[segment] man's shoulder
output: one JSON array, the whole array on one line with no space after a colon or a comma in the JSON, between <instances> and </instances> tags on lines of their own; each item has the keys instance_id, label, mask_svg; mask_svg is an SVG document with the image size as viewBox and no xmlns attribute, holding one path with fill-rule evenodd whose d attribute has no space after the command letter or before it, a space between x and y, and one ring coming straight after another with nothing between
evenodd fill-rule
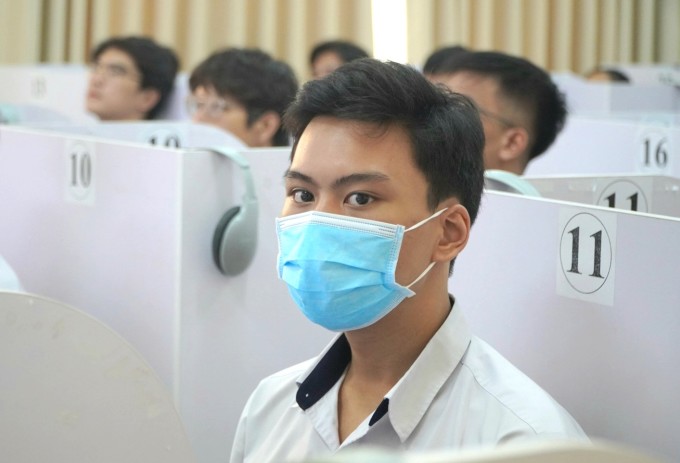
<instances>
[{"instance_id":1,"label":"man's shoulder","mask_svg":"<svg viewBox=\"0 0 680 463\"><path fill-rule=\"evenodd\" d=\"M573 437L585 436L581 428L566 410L548 393L490 346L480 339L473 337L469 350L463 359L462 363L474 380L475 386L481 394L487 395L495 405L511 416L524 423L537 434Z\"/></svg>"}]
</instances>

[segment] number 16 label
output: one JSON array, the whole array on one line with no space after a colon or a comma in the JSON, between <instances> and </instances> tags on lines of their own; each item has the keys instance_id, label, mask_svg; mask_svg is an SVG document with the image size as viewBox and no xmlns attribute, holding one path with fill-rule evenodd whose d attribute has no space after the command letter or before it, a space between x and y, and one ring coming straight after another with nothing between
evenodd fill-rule
<instances>
[{"instance_id":1,"label":"number 16 label","mask_svg":"<svg viewBox=\"0 0 680 463\"><path fill-rule=\"evenodd\" d=\"M563 296L611 306L614 300L615 260L616 226L616 215L602 212L593 213L589 212L581 212L575 209L563 209L560 214L560 241L557 277L557 293Z\"/></svg>"}]
</instances>

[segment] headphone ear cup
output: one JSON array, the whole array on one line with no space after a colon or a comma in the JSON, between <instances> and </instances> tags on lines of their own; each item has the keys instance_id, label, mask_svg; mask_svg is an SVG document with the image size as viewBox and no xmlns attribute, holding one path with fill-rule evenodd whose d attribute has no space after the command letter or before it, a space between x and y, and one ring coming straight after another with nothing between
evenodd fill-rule
<instances>
[{"instance_id":1,"label":"headphone ear cup","mask_svg":"<svg viewBox=\"0 0 680 463\"><path fill-rule=\"evenodd\" d=\"M225 273L225 269L222 263L222 256L224 255L224 251L226 231L229 225L239 213L241 209L239 206L234 206L225 212L219 221L214 232L212 250L214 263L222 273Z\"/></svg>"}]
</instances>

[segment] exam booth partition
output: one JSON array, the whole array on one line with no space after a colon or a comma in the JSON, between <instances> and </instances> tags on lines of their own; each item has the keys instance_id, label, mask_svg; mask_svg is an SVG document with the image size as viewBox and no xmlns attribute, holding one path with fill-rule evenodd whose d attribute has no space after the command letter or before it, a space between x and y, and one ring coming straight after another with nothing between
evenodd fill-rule
<instances>
[{"instance_id":1,"label":"exam booth partition","mask_svg":"<svg viewBox=\"0 0 680 463\"><path fill-rule=\"evenodd\" d=\"M581 176L577 175L563 176L529 177L525 176L521 178L533 186L541 197L626 210L680 218L680 178L656 175L632 174L628 175L595 175Z\"/></svg>"},{"instance_id":2,"label":"exam booth partition","mask_svg":"<svg viewBox=\"0 0 680 463\"><path fill-rule=\"evenodd\" d=\"M530 162L524 174L530 176L592 174L597 175L630 174L664 175L680 178L680 161L678 153L680 149L680 120L675 113L657 113L629 114L592 115L570 115L564 128L550 148L544 153Z\"/></svg>"},{"instance_id":3,"label":"exam booth partition","mask_svg":"<svg viewBox=\"0 0 680 463\"><path fill-rule=\"evenodd\" d=\"M80 64L39 64L37 65L8 65L0 66L0 103L27 104L38 106L64 115L76 123L93 122L96 118L86 110L86 100L89 76L89 70L87 66ZM188 120L185 102L189 91L187 73L178 73L175 81L174 88L165 106L159 114L158 119L175 120Z\"/></svg>"},{"instance_id":4,"label":"exam booth partition","mask_svg":"<svg viewBox=\"0 0 680 463\"><path fill-rule=\"evenodd\" d=\"M154 146L172 148L200 148L214 146L225 146L237 149L243 149L247 147L243 142L231 133L219 128L210 125L198 123L174 121L142 121L138 122L105 122L86 124L62 124L58 123L38 124L31 124L29 128L72 135L85 135L104 139L146 144Z\"/></svg>"},{"instance_id":5,"label":"exam booth partition","mask_svg":"<svg viewBox=\"0 0 680 463\"><path fill-rule=\"evenodd\" d=\"M290 148L239 150L249 163L258 197L259 214L257 248L253 261L243 274L233 277L222 276L213 262L212 243L215 226L226 210L240 203L244 188L243 172L228 158L207 150L179 149L7 126L0 128L0 253L11 263L26 291L83 309L118 332L140 352L172 392L199 462L225 461L229 453L238 418L250 392L264 376L317 354L331 340L331 334L309 323L298 311L276 274L277 240L273 223L284 202L283 175L288 163Z\"/></svg>"},{"instance_id":6,"label":"exam booth partition","mask_svg":"<svg viewBox=\"0 0 680 463\"><path fill-rule=\"evenodd\" d=\"M567 73L555 73L551 77L559 89L564 95L570 114L577 114L585 112L648 111L677 111L680 107L680 90L672 86L657 82L597 82L589 81L578 75Z\"/></svg>"},{"instance_id":7,"label":"exam booth partition","mask_svg":"<svg viewBox=\"0 0 680 463\"><path fill-rule=\"evenodd\" d=\"M671 462L680 460L679 420L680 403L676 398L680 383L680 310L680 286L677 281L680 258L680 219L675 218L498 192L486 192L467 247L457 259L449 287L461 305L473 333L487 341L552 395L569 410L590 436L609 439L666 456Z\"/></svg>"}]
</instances>

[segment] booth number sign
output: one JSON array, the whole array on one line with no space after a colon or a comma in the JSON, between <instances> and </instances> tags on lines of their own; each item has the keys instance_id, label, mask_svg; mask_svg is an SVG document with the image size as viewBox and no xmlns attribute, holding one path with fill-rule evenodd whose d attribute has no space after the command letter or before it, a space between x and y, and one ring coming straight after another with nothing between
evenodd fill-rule
<instances>
[{"instance_id":1,"label":"booth number sign","mask_svg":"<svg viewBox=\"0 0 680 463\"><path fill-rule=\"evenodd\" d=\"M94 204L95 182L95 153L94 144L80 140L69 140L66 144L65 154L66 180L66 199L73 202L88 204Z\"/></svg>"},{"instance_id":2,"label":"booth number sign","mask_svg":"<svg viewBox=\"0 0 680 463\"><path fill-rule=\"evenodd\" d=\"M613 305L614 288L616 216L604 213L579 212L571 209L562 213L560 219L560 241L557 278L557 290L560 295L607 305Z\"/></svg>"}]
</instances>

